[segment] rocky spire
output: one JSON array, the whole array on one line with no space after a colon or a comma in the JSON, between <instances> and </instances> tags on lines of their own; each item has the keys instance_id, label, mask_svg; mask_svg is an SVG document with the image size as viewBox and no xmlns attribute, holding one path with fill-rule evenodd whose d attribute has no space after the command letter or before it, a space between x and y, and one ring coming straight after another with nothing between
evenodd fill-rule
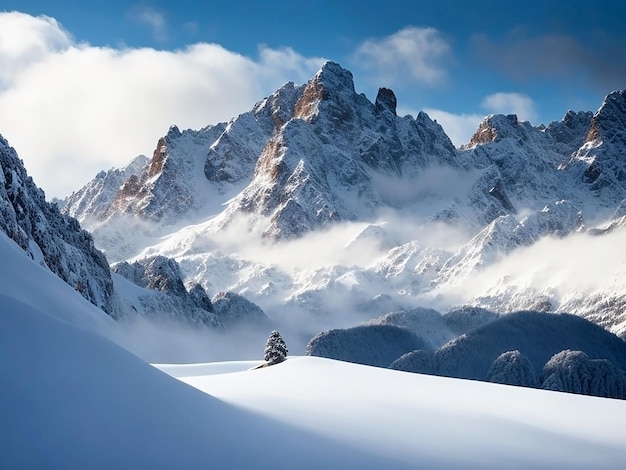
<instances>
[{"instance_id":1,"label":"rocky spire","mask_svg":"<svg viewBox=\"0 0 626 470\"><path fill-rule=\"evenodd\" d=\"M396 111L397 101L396 97L393 91L384 87L379 89L376 99L375 104L377 113L381 113L382 111L386 110L390 111L393 115L396 115Z\"/></svg>"}]
</instances>

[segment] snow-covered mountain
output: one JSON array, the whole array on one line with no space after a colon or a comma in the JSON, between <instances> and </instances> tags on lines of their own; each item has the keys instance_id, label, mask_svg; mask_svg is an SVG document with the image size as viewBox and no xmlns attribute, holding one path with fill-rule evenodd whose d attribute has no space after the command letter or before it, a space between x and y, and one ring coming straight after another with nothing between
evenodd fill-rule
<instances>
[{"instance_id":1,"label":"snow-covered mountain","mask_svg":"<svg viewBox=\"0 0 626 470\"><path fill-rule=\"evenodd\" d=\"M253 110L237 117L227 124L220 124L198 131L179 132L174 126L159 142L150 162L137 173L131 171L116 192L106 190L111 197L96 204L91 202L104 177L116 181L117 169L99 176L68 199L64 211L86 223L119 214L128 214L165 224L174 223L193 211L198 211L228 192L227 187L243 182L247 185L228 205L217 225L228 224L237 213L249 213L269 218L268 226L262 227L266 235L277 238L297 236L334 222L372 217L378 207L396 203L391 191L377 187L403 176L412 182L420 170L432 164L458 166L455 149L441 127L421 112L416 119L396 116L396 98L391 90L381 88L374 104L355 92L351 73L332 62L328 62L304 87L289 83L255 106Z\"/></svg>"},{"instance_id":2,"label":"snow-covered mountain","mask_svg":"<svg viewBox=\"0 0 626 470\"><path fill-rule=\"evenodd\" d=\"M220 331L233 325L264 325L267 330L270 323L260 308L238 295L230 292L221 292L216 310L203 287L197 284L185 288L180 268L175 260L159 256L140 260L133 263L120 263L113 268L113 274L104 253L95 248L92 235L80 227L76 219L60 213L56 205L46 202L44 194L31 179L14 149L0 135L0 231L17 243L33 261L52 272L90 302L115 319L132 321L138 316L176 325L180 324ZM145 159L139 157L125 169L98 175L95 184L82 194L87 198L89 191L93 197L90 207L94 208L111 193L111 188L126 176L136 171L145 163ZM82 199L80 204L87 203L87 199Z\"/></svg>"},{"instance_id":3,"label":"snow-covered mountain","mask_svg":"<svg viewBox=\"0 0 626 470\"><path fill-rule=\"evenodd\" d=\"M565 168L568 169L581 179L599 201L609 200L617 195L621 201L626 197L626 170L623 157L626 144L626 90L612 92L606 97L599 110L593 115L582 145L573 153Z\"/></svg>"},{"instance_id":4,"label":"snow-covered mountain","mask_svg":"<svg viewBox=\"0 0 626 470\"><path fill-rule=\"evenodd\" d=\"M171 128L158 144L151 160L137 158L125 169L101 174L67 199L63 212L76 216L112 261L135 261L162 255L178 261L186 289L198 284L212 297L223 290L242 295L259 306L274 320L304 327L312 313L317 327L350 326L393 310L432 307L439 311L467 305L505 313L522 309L577 313L619 334L626 335L623 261L607 254L621 246L626 190L622 159L626 146L626 93L611 92L595 113L568 111L561 121L535 126L512 115L487 115L468 144L455 150L441 126L421 112L414 118L397 116L394 91L382 87L373 101L355 91L351 73L329 61L305 85L286 84L247 113L197 131ZM303 338L317 333L315 326L301 333ZM587 284L581 280L591 272L596 273Z\"/></svg>"}]
</instances>

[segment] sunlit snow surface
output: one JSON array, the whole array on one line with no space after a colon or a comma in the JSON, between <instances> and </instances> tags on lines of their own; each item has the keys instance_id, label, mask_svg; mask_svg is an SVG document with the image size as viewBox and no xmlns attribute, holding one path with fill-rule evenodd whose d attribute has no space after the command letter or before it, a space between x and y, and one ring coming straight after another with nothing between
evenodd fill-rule
<instances>
[{"instance_id":1,"label":"sunlit snow surface","mask_svg":"<svg viewBox=\"0 0 626 470\"><path fill-rule=\"evenodd\" d=\"M619 468L626 454L625 428L626 402L394 371L312 357L296 357L273 367L245 371L259 362L243 362L185 365L161 365L157 367L187 383L230 404L344 444L358 451L367 452L388 460L390 465L425 468Z\"/></svg>"}]
</instances>

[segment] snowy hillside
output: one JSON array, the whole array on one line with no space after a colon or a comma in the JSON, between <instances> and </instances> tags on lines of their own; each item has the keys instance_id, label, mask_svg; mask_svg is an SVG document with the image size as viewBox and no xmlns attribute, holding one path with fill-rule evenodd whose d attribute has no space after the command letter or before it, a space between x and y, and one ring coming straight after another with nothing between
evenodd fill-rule
<instances>
[{"instance_id":1,"label":"snowy hillside","mask_svg":"<svg viewBox=\"0 0 626 470\"><path fill-rule=\"evenodd\" d=\"M316 358L294 358L282 364L259 371L240 371L244 366L234 365L232 373L213 375L213 364L202 366L169 366L162 369L183 381L229 403L284 423L293 423L294 414L300 428L319 436L333 439L352 448L355 455L370 455L374 460L361 468L377 468L377 458L385 458L384 468L586 468L610 468L618 463L625 449L619 436L612 434L622 429L618 421L625 409L620 401L602 400L569 395L561 402L554 393L513 387L398 372ZM556 417L564 417L558 424L552 420ZM617 415L602 415L615 410Z\"/></svg>"},{"instance_id":2,"label":"snowy hillside","mask_svg":"<svg viewBox=\"0 0 626 470\"><path fill-rule=\"evenodd\" d=\"M7 237L4 233L0 232L0 257L4 268L0 272L0 295L16 299L34 308L49 312L55 317L75 326L90 331L94 331L110 338L115 338L118 330L116 323L100 309L90 303L82 297L64 281L29 257L18 245ZM3 315L9 315L9 309L1 308Z\"/></svg>"}]
</instances>

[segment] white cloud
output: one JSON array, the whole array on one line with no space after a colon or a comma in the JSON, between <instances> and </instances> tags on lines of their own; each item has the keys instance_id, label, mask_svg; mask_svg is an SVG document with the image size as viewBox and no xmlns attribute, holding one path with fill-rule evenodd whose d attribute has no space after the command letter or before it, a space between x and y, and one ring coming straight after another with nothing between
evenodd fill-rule
<instances>
[{"instance_id":1,"label":"white cloud","mask_svg":"<svg viewBox=\"0 0 626 470\"><path fill-rule=\"evenodd\" d=\"M436 109L428 108L424 110L430 117L438 122L456 147L468 143L471 137L477 129L484 117L479 114L456 114Z\"/></svg>"},{"instance_id":2,"label":"white cloud","mask_svg":"<svg viewBox=\"0 0 626 470\"><path fill-rule=\"evenodd\" d=\"M546 295L560 311L572 308L585 311L601 298L611 301L611 292L618 298L623 289L620 285L626 274L626 257L622 255L626 234L622 229L602 236L593 236L586 234L572 234L565 238L545 237L528 247L521 247L474 272L460 283L441 287L428 295L438 299L443 303L438 307L443 309L472 302L482 298L488 302L500 302L508 308L524 308L540 295Z\"/></svg>"},{"instance_id":3,"label":"white cloud","mask_svg":"<svg viewBox=\"0 0 626 470\"><path fill-rule=\"evenodd\" d=\"M153 38L158 41L163 42L167 41L166 27L166 23L164 15L156 10L148 6L141 6L134 10L131 15L134 19L149 26L152 31Z\"/></svg>"},{"instance_id":4,"label":"white cloud","mask_svg":"<svg viewBox=\"0 0 626 470\"><path fill-rule=\"evenodd\" d=\"M470 139L485 116L477 113L465 113L457 114L438 109L430 108L425 108L424 111L428 114L430 118L435 120L440 124L455 146L459 146L468 143ZM482 108L492 113L503 114L516 114L520 120L527 120L533 122L537 117L533 100L526 95L517 93L504 93L500 92L487 96L482 103ZM400 115L406 114L417 115L415 111L406 109L398 111Z\"/></svg>"},{"instance_id":5,"label":"white cloud","mask_svg":"<svg viewBox=\"0 0 626 470\"><path fill-rule=\"evenodd\" d=\"M278 49L272 49L266 46L259 47L259 60L262 66L259 70L260 75L270 78L277 74L282 76L284 82L291 81L299 83L303 83L309 80L312 76L312 71L316 72L323 63L323 59L317 58L308 58L301 55L289 47L285 47Z\"/></svg>"},{"instance_id":6,"label":"white cloud","mask_svg":"<svg viewBox=\"0 0 626 470\"><path fill-rule=\"evenodd\" d=\"M534 105L534 101L526 95L518 93L509 93L499 92L486 97L482 104L483 108L493 113L500 114L516 114L520 120L524 120L534 122L537 118L537 114Z\"/></svg>"},{"instance_id":7,"label":"white cloud","mask_svg":"<svg viewBox=\"0 0 626 470\"><path fill-rule=\"evenodd\" d=\"M254 103L294 77L310 78L322 63L322 59L304 58L290 49L261 48L257 60L234 53L214 44L196 44L174 52L151 49L117 49L76 43L54 19L17 13L0 13L0 118L0 132L16 149L36 183L46 191L48 197L68 195L94 176L99 170L123 166L138 154L151 155L158 139L174 123L182 129L196 129L228 119L250 109Z\"/></svg>"},{"instance_id":8,"label":"white cloud","mask_svg":"<svg viewBox=\"0 0 626 470\"><path fill-rule=\"evenodd\" d=\"M58 23L55 19L45 16L34 17L18 12L0 13L0 90L5 87L26 68L51 53L67 49L72 41L70 36Z\"/></svg>"},{"instance_id":9,"label":"white cloud","mask_svg":"<svg viewBox=\"0 0 626 470\"><path fill-rule=\"evenodd\" d=\"M380 39L372 39L364 42L357 50L354 57L354 63L377 74L377 81L390 85L401 81L419 82L428 85L436 85L447 79L447 73L444 67L445 63L451 55L451 48L440 32L433 28L407 27L390 36Z\"/></svg>"}]
</instances>

